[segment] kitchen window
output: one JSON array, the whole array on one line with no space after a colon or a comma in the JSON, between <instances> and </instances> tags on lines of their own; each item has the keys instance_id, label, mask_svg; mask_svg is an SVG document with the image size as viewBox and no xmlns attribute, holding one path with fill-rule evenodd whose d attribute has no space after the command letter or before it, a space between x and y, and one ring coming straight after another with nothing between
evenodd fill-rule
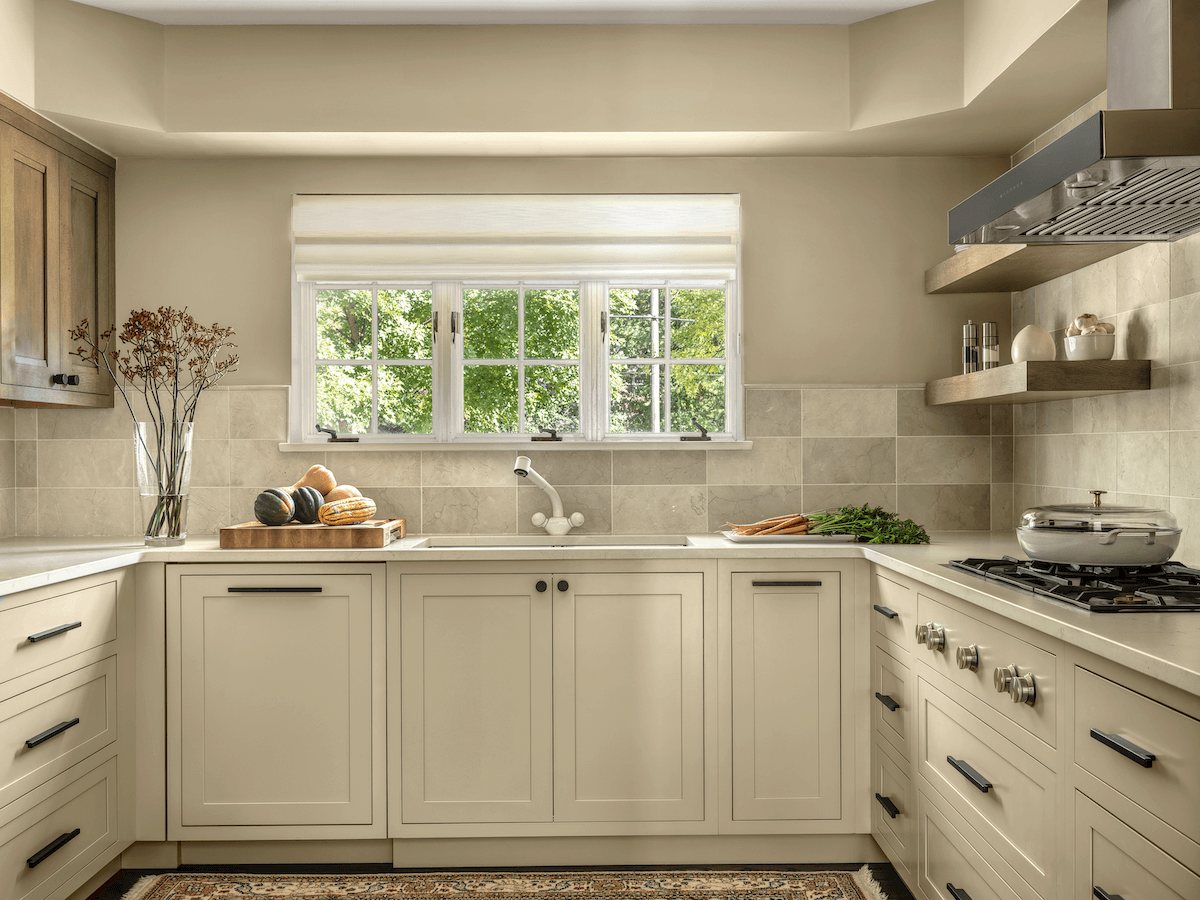
<instances>
[{"instance_id":1,"label":"kitchen window","mask_svg":"<svg viewBox=\"0 0 1200 900\"><path fill-rule=\"evenodd\" d=\"M707 432L715 442L741 440L739 332L736 268L736 196L708 195L413 197L364 197L298 197L293 213L296 303L292 443L327 440L317 427L368 443L525 444L552 431L562 444L673 441Z\"/></svg>"}]
</instances>

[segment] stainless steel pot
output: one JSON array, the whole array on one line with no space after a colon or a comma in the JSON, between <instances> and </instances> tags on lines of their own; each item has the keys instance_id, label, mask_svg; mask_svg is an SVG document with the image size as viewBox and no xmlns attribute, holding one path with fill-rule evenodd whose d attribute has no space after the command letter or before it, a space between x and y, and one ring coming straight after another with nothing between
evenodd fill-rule
<instances>
[{"instance_id":1,"label":"stainless steel pot","mask_svg":"<svg viewBox=\"0 0 1200 900\"><path fill-rule=\"evenodd\" d=\"M1174 516L1167 510L1151 508L1101 505L1102 491L1091 491L1095 498L1091 504L1069 504L1035 507L1025 511L1016 532L1022 548L1031 559L1056 563L1109 566L1141 566L1159 564L1169 559L1178 547L1181 531Z\"/></svg>"}]
</instances>

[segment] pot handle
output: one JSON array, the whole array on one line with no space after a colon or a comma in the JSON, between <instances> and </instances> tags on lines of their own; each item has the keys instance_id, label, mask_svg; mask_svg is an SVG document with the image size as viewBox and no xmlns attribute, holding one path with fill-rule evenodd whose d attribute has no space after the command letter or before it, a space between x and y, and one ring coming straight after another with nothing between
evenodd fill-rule
<instances>
[{"instance_id":1,"label":"pot handle","mask_svg":"<svg viewBox=\"0 0 1200 900\"><path fill-rule=\"evenodd\" d=\"M1134 529L1126 528L1115 528L1105 533L1099 540L1098 543L1104 545L1110 545L1114 543L1117 537L1123 534L1139 535L1140 534L1145 536L1145 544L1150 545L1155 544L1158 530L1151 528L1138 528Z\"/></svg>"}]
</instances>

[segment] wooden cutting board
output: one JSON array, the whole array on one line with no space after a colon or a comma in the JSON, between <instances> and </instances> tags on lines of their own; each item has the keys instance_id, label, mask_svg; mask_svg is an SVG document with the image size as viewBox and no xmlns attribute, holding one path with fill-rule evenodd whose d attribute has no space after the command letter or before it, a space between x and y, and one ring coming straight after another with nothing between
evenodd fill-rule
<instances>
[{"instance_id":1,"label":"wooden cutting board","mask_svg":"<svg viewBox=\"0 0 1200 900\"><path fill-rule=\"evenodd\" d=\"M219 529L219 546L224 549L336 549L381 548L406 535L406 519L375 519L360 524L339 526L290 524L281 526L267 526L255 521Z\"/></svg>"}]
</instances>

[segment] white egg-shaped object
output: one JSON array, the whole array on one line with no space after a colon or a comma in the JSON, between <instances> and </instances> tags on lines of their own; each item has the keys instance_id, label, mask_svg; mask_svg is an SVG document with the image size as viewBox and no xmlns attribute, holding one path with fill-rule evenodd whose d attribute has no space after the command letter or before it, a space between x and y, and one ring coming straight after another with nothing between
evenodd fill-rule
<instances>
[{"instance_id":1,"label":"white egg-shaped object","mask_svg":"<svg viewBox=\"0 0 1200 900\"><path fill-rule=\"evenodd\" d=\"M1022 329L1013 340L1011 348L1011 357L1014 364L1032 360L1054 360L1056 356L1056 349L1054 341L1050 334L1043 328L1037 325L1031 324Z\"/></svg>"}]
</instances>

